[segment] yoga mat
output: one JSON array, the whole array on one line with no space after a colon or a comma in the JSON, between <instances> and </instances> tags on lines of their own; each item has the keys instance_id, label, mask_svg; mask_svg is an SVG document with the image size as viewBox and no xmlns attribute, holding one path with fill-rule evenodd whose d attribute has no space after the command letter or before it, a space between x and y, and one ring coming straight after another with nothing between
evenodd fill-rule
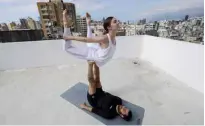
<instances>
[{"instance_id":1,"label":"yoga mat","mask_svg":"<svg viewBox=\"0 0 205 126\"><path fill-rule=\"evenodd\" d=\"M89 106L88 100L87 102L87 97L88 85L87 85L83 83L78 83L66 91L61 95L61 97L69 102L75 106L79 109L80 109L88 114L101 122L106 125L142 125L142 123L144 116L145 111L144 108L141 107L133 104L127 101L122 99L123 100L122 104L124 105L132 111L132 120L128 122L124 120L119 116L115 118L110 120L106 119L103 118L93 113L80 108L80 104L84 103L85 101ZM112 92L108 92L111 94L112 94Z\"/></svg>"}]
</instances>

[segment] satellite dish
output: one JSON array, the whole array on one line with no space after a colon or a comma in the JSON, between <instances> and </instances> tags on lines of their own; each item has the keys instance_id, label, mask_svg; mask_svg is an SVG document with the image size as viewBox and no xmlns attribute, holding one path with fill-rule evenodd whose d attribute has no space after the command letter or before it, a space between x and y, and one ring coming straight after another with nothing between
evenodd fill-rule
<instances>
[{"instance_id":1,"label":"satellite dish","mask_svg":"<svg viewBox=\"0 0 205 126\"><path fill-rule=\"evenodd\" d=\"M47 24L50 26L53 24L50 22Z\"/></svg>"}]
</instances>

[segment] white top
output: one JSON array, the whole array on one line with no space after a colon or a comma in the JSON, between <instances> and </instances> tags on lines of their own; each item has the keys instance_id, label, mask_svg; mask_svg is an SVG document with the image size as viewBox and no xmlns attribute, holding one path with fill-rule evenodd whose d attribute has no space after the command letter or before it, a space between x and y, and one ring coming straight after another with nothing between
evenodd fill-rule
<instances>
[{"instance_id":1,"label":"white top","mask_svg":"<svg viewBox=\"0 0 205 126\"><path fill-rule=\"evenodd\" d=\"M99 43L87 43L87 46L90 47L97 49L99 48Z\"/></svg>"},{"instance_id":2,"label":"white top","mask_svg":"<svg viewBox=\"0 0 205 126\"><path fill-rule=\"evenodd\" d=\"M65 40L64 49L65 51L74 56L77 58L83 59L85 60L94 61L98 67L100 67L107 63L113 56L115 52L116 48L116 41L112 42L112 41L109 34L107 34L109 40L109 44L107 48L104 48L106 49L100 47L99 43L95 43L91 45L92 44L85 46L81 46L83 47L73 45L71 40ZM70 30L69 28L65 28L64 31L65 35L69 35L70 34Z\"/></svg>"},{"instance_id":3,"label":"white top","mask_svg":"<svg viewBox=\"0 0 205 126\"><path fill-rule=\"evenodd\" d=\"M112 42L111 38L109 34L107 34L109 40L109 44L107 48L101 48L99 45L99 48L95 51L97 52L93 52L87 53L90 55L87 57L92 57L95 59L93 59L99 67L105 64L111 59L112 59L113 56L115 52L116 48L116 41Z\"/></svg>"},{"instance_id":4,"label":"white top","mask_svg":"<svg viewBox=\"0 0 205 126\"><path fill-rule=\"evenodd\" d=\"M87 43L87 46L90 47L97 49L100 47L99 43ZM92 36L90 37L94 36L96 36L92 34L90 30L90 34L89 32L89 28L91 31L91 29L88 25L88 29L87 27L88 31L87 35L88 34L87 36Z\"/></svg>"}]
</instances>

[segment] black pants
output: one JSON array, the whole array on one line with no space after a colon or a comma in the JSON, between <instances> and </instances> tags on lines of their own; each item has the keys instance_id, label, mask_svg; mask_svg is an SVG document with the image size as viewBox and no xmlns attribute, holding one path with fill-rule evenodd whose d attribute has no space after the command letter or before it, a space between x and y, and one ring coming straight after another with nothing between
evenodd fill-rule
<instances>
[{"instance_id":1,"label":"black pants","mask_svg":"<svg viewBox=\"0 0 205 126\"><path fill-rule=\"evenodd\" d=\"M104 90L103 92L102 88L96 88L96 92L95 93L91 95L87 92L87 99L90 105L93 107L97 108L98 107L97 104L99 99L105 95Z\"/></svg>"}]
</instances>

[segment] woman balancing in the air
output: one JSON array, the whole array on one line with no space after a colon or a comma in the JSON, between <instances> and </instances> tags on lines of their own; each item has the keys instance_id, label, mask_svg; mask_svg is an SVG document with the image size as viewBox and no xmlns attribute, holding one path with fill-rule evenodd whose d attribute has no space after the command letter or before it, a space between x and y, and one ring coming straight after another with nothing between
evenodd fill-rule
<instances>
[{"instance_id":1,"label":"woman balancing in the air","mask_svg":"<svg viewBox=\"0 0 205 126\"><path fill-rule=\"evenodd\" d=\"M78 58L83 59L88 61L92 61L99 67L100 67L107 63L113 56L115 52L116 48L116 41L115 39L117 31L119 27L119 24L116 18L112 17L108 17L104 22L103 26L105 30L105 33L103 34L105 35L92 37L92 33L89 24L88 25L88 36L86 37L71 36L70 27L72 25L72 21L71 20L68 16L67 14L67 10L64 10L63 13L64 33L63 37L65 41L65 51ZM73 46L71 40L82 41L80 42L91 43L95 43L99 45L99 47L85 46L83 47ZM88 13L86 16L87 21L89 20L90 16Z\"/></svg>"}]
</instances>

